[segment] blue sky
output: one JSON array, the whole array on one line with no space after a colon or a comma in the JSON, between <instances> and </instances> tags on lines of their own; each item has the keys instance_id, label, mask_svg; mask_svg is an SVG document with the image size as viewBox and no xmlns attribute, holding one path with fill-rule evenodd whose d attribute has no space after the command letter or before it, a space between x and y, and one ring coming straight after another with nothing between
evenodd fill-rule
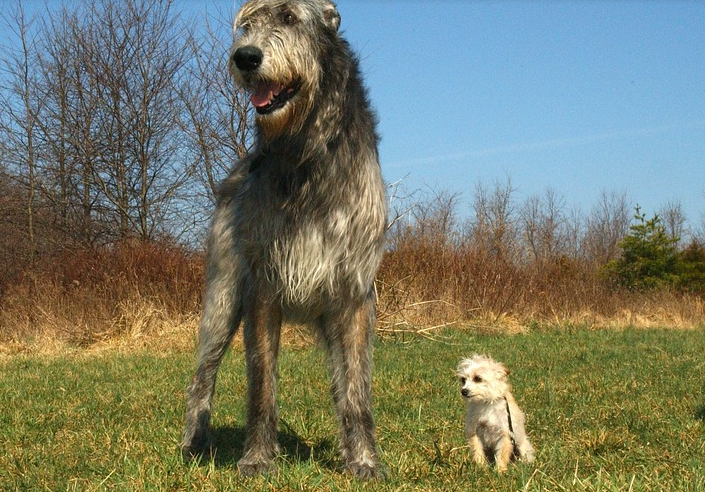
<instances>
[{"instance_id":1,"label":"blue sky","mask_svg":"<svg viewBox=\"0 0 705 492\"><path fill-rule=\"evenodd\" d=\"M668 202L680 201L691 222L697 225L705 213L705 2L647 1L511 1L383 2L339 0L343 30L360 55L372 99L380 115L381 157L386 179L393 181L404 178L409 187L429 187L461 193L467 207L478 180L488 185L511 178L519 198L553 189L565 197L567 204L588 211L603 191L623 192L650 215Z\"/></svg>"},{"instance_id":2,"label":"blue sky","mask_svg":"<svg viewBox=\"0 0 705 492\"><path fill-rule=\"evenodd\" d=\"M564 197L567 205L588 212L603 191L624 193L650 215L669 202L680 202L694 228L705 224L705 1L655 1L562 0L540 1L506 0L465 1L337 0L342 19L341 30L360 57L370 95L380 119L380 153L384 176L390 183L401 179L407 189L431 189L461 193L461 214L469 213L470 199L477 182L488 186L511 179L519 200L551 189ZM230 16L241 0L179 0L189 15L204 11L217 19ZM39 7L45 1L29 0L26 4ZM0 0L3 9L14 1Z\"/></svg>"}]
</instances>

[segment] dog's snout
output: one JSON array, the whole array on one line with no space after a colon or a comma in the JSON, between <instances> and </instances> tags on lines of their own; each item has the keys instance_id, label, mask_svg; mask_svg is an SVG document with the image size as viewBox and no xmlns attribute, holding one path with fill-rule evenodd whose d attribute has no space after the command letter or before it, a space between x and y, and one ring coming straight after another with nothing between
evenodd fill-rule
<instances>
[{"instance_id":1,"label":"dog's snout","mask_svg":"<svg viewBox=\"0 0 705 492\"><path fill-rule=\"evenodd\" d=\"M255 46L248 45L238 48L233 55L233 61L239 70L244 71L253 71L258 69L262 63L263 55L262 51Z\"/></svg>"},{"instance_id":2,"label":"dog's snout","mask_svg":"<svg viewBox=\"0 0 705 492\"><path fill-rule=\"evenodd\" d=\"M469 390L467 388L463 388L461 391L462 396L467 397L469 396Z\"/></svg>"}]
</instances>

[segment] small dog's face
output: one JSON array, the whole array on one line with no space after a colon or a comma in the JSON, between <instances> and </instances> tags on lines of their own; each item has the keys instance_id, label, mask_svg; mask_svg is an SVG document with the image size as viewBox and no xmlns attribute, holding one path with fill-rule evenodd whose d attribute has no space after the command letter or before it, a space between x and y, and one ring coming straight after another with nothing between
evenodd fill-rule
<instances>
[{"instance_id":1,"label":"small dog's face","mask_svg":"<svg viewBox=\"0 0 705 492\"><path fill-rule=\"evenodd\" d=\"M507 378L509 371L503 364L499 363L488 357L475 354L470 358L462 360L458 366L456 374L460 383L462 396L469 402L482 402L489 403L504 398L505 395L509 388Z\"/></svg>"}]
</instances>

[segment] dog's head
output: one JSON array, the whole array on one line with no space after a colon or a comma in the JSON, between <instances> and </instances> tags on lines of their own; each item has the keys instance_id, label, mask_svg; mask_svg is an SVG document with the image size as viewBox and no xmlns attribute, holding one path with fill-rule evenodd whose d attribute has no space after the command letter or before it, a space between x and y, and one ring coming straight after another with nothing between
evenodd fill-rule
<instances>
[{"instance_id":1,"label":"dog's head","mask_svg":"<svg viewBox=\"0 0 705 492\"><path fill-rule=\"evenodd\" d=\"M489 403L504 398L509 388L507 377L509 375L509 371L506 366L486 356L476 354L471 357L463 360L458 365L456 374L461 386L461 394L463 398L470 402L482 402Z\"/></svg>"},{"instance_id":2,"label":"dog's head","mask_svg":"<svg viewBox=\"0 0 705 492\"><path fill-rule=\"evenodd\" d=\"M272 138L287 132L293 135L302 126L314 103L315 93L320 84L320 75L331 69L323 54L331 46L340 42L337 31L340 24L340 16L335 4L329 0L249 0L239 10L234 25L234 41L231 49L230 70L238 86L250 93L250 100L255 111L257 124L266 138Z\"/></svg>"}]
</instances>

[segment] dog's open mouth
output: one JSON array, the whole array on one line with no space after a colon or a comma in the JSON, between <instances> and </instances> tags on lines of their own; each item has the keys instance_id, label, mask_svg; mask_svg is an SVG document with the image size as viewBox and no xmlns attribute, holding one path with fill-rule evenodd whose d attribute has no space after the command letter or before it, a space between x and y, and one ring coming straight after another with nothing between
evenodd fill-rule
<instances>
[{"instance_id":1,"label":"dog's open mouth","mask_svg":"<svg viewBox=\"0 0 705 492\"><path fill-rule=\"evenodd\" d=\"M277 84L262 82L254 88L250 96L250 99L258 114L263 115L271 113L285 106L298 92L300 88L300 84L295 82L287 86L282 86Z\"/></svg>"}]
</instances>

